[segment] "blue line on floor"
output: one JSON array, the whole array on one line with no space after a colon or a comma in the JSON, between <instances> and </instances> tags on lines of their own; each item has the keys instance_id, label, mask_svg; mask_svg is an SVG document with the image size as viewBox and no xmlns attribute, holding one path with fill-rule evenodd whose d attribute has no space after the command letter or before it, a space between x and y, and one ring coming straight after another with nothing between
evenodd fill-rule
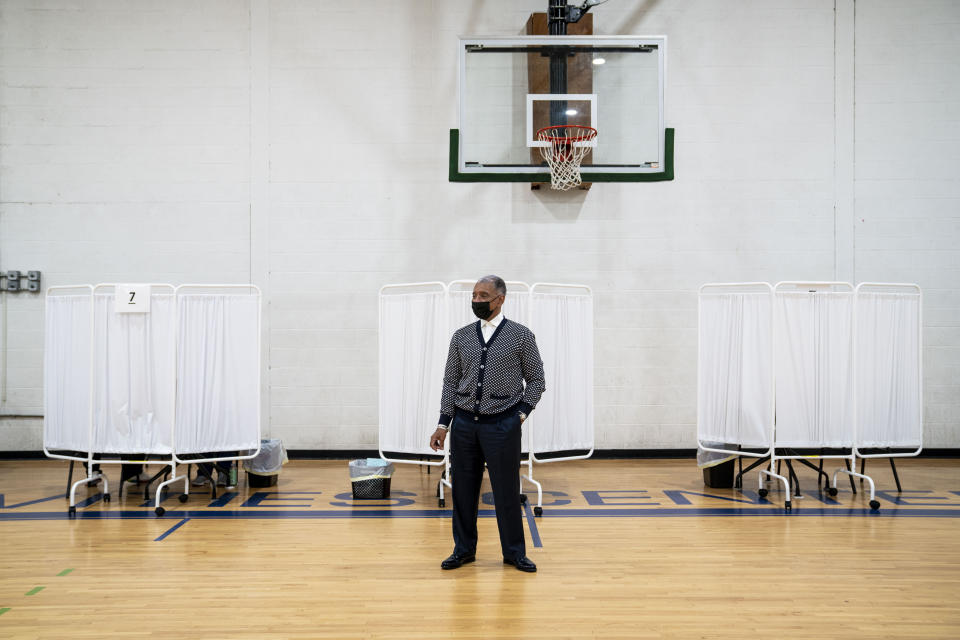
<instances>
[{"instance_id":1,"label":"blue line on floor","mask_svg":"<svg viewBox=\"0 0 960 640\"><path fill-rule=\"evenodd\" d=\"M39 503L68 497L68 494L59 494L44 498L24 502L16 504L8 505L4 505L4 495L0 493L0 509L12 509Z\"/></svg>"},{"instance_id":2,"label":"blue line on floor","mask_svg":"<svg viewBox=\"0 0 960 640\"><path fill-rule=\"evenodd\" d=\"M88 497L74 505L78 508L86 507L98 501L102 500L104 494L101 492Z\"/></svg>"},{"instance_id":3,"label":"blue line on floor","mask_svg":"<svg viewBox=\"0 0 960 640\"><path fill-rule=\"evenodd\" d=\"M535 548L541 548L543 545L538 530L535 517L530 506L530 502L528 498L522 505L524 510L530 531L532 541Z\"/></svg>"},{"instance_id":4,"label":"blue line on floor","mask_svg":"<svg viewBox=\"0 0 960 640\"><path fill-rule=\"evenodd\" d=\"M541 517L623 518L654 517L731 517L742 516L765 517L796 517L807 516L830 517L899 517L960 518L960 509L903 508L893 507L874 512L868 508L795 507L793 511L787 512L780 506L751 508L728 507L698 508L603 508L573 509L551 508ZM166 518L219 519L291 519L424 518L450 518L451 512L446 509L397 509L343 510L278 509L252 508L239 510L171 510L166 512ZM109 511L78 511L73 519L107 520L120 519L157 519L152 510L131 510ZM57 512L0 512L0 521L56 520L70 519L64 510ZM495 517L495 510L489 509L478 511L478 517Z\"/></svg>"},{"instance_id":5,"label":"blue line on floor","mask_svg":"<svg viewBox=\"0 0 960 640\"><path fill-rule=\"evenodd\" d=\"M210 507L222 507L226 506L229 502L239 495L237 492L229 492L222 494L212 501L206 506Z\"/></svg>"},{"instance_id":6,"label":"blue line on floor","mask_svg":"<svg viewBox=\"0 0 960 640\"><path fill-rule=\"evenodd\" d=\"M184 518L160 536L153 541L161 541L178 529L192 518L187 517Z\"/></svg>"}]
</instances>

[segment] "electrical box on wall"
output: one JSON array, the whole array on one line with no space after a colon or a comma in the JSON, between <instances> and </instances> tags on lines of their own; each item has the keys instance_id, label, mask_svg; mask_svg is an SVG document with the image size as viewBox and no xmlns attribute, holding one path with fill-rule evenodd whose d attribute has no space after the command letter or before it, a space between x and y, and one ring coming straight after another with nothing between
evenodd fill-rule
<instances>
[{"instance_id":1,"label":"electrical box on wall","mask_svg":"<svg viewBox=\"0 0 960 640\"><path fill-rule=\"evenodd\" d=\"M36 293L40 291L41 279L41 271L31 271L23 272L16 270L10 270L8 271L0 271L0 278L3 282L0 285L0 290L8 292L16 292L23 291ZM27 280L21 285L21 278Z\"/></svg>"}]
</instances>

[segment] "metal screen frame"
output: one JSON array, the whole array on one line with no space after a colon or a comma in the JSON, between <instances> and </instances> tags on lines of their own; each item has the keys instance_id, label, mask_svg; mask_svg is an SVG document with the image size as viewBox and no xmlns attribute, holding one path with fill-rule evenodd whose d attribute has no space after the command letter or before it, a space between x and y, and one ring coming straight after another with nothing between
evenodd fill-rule
<instances>
[{"instance_id":1,"label":"metal screen frame","mask_svg":"<svg viewBox=\"0 0 960 640\"><path fill-rule=\"evenodd\" d=\"M176 286L168 283L136 283L151 287L151 296L156 288L168 289L174 297L173 349L170 355L173 366L171 383L173 387L171 414L171 449L169 461L152 459L124 458L96 459L97 452L93 446L95 374L95 296L101 288L116 287L123 283L101 283L94 285L68 285L47 287L46 296L67 290L86 290L90 297L90 328L88 357L89 375L89 402L87 447L85 456L75 456L51 450L43 442L43 453L50 458L84 462L87 466L87 476L72 484L69 494L69 516L76 513L76 489L81 485L103 481L104 502L110 502L109 484L105 473L93 471L93 464L157 464L170 467L171 478L157 485L154 504L157 517L166 513L160 505L162 491L166 486L184 480L184 491L180 498L183 503L189 495L189 478L185 475L177 475L177 464L251 459L259 453L259 437L256 451L248 455L186 459L179 458L176 452L176 396L179 335L179 292L184 289L199 288L209 289L213 288L246 289L256 291L258 304L257 335L257 374L259 379L262 365L261 343L262 313L262 294L259 288L252 284L188 284ZM257 394L257 423L258 437L261 433L261 393Z\"/></svg>"}]
</instances>

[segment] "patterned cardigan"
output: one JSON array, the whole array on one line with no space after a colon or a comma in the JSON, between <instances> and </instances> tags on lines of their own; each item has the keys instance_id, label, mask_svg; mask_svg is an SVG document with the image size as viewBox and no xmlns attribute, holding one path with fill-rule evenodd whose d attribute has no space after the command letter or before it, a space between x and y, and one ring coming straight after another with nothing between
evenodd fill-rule
<instances>
[{"instance_id":1,"label":"patterned cardigan","mask_svg":"<svg viewBox=\"0 0 960 640\"><path fill-rule=\"evenodd\" d=\"M452 336L444 375L439 424L449 426L457 409L467 413L489 415L503 412L515 406L520 412L529 413L535 407L545 389L544 370L534 334L527 327L504 318L486 344L483 339L479 321L458 329Z\"/></svg>"}]
</instances>

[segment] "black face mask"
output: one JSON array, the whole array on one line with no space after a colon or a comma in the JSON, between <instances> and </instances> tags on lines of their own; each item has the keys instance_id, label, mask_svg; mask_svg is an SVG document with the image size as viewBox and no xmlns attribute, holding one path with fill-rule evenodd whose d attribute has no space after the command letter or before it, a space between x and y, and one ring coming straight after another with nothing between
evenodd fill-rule
<instances>
[{"instance_id":1,"label":"black face mask","mask_svg":"<svg viewBox=\"0 0 960 640\"><path fill-rule=\"evenodd\" d=\"M472 302L471 304L473 312L476 316L482 320L486 319L491 315L490 302L488 301L481 302Z\"/></svg>"}]
</instances>

